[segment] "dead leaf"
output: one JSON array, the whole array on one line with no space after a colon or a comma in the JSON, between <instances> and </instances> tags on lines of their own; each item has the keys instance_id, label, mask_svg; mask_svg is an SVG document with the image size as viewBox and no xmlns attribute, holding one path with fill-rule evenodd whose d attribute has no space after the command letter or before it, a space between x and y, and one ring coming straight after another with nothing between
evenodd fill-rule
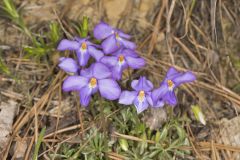
<instances>
[{"instance_id":1,"label":"dead leaf","mask_svg":"<svg viewBox=\"0 0 240 160\"><path fill-rule=\"evenodd\" d=\"M3 102L1 103L0 108L0 160L1 158L1 152L2 154L8 142L10 137L10 133L12 132L12 127L14 116L15 116L15 112L17 108L17 103L15 101L9 100L7 103Z\"/></svg>"},{"instance_id":2,"label":"dead leaf","mask_svg":"<svg viewBox=\"0 0 240 160\"><path fill-rule=\"evenodd\" d=\"M236 117L229 120L225 118L223 118L219 123L218 121L220 131L217 131L216 128L212 134L214 136L212 136L215 140L216 142L221 143L228 145L230 145L238 147L240 146L240 116L236 116ZM239 153L235 153L232 155L234 155L236 159L240 159L240 155ZM215 133L217 136L214 137Z\"/></svg>"},{"instance_id":3,"label":"dead leaf","mask_svg":"<svg viewBox=\"0 0 240 160\"><path fill-rule=\"evenodd\" d=\"M18 141L17 141L15 146L14 149L14 156L12 157L15 157L17 159L22 159L24 156L28 146L27 145L27 141L22 139Z\"/></svg>"},{"instance_id":4,"label":"dead leaf","mask_svg":"<svg viewBox=\"0 0 240 160\"><path fill-rule=\"evenodd\" d=\"M167 115L166 108L164 107L162 108L152 108L150 109L150 113L146 114L143 118L143 120L148 127L152 130L155 130L161 127L167 120Z\"/></svg>"}]
</instances>

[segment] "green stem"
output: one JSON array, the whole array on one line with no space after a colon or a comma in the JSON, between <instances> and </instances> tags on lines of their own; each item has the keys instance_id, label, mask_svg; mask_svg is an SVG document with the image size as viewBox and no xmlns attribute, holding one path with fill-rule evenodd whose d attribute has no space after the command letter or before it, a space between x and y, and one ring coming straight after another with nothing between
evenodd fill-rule
<instances>
[{"instance_id":1,"label":"green stem","mask_svg":"<svg viewBox=\"0 0 240 160\"><path fill-rule=\"evenodd\" d=\"M37 143L34 150L33 160L37 160L38 158L38 154L42 141L45 134L46 128L45 126L44 129L43 127L38 138Z\"/></svg>"}]
</instances>

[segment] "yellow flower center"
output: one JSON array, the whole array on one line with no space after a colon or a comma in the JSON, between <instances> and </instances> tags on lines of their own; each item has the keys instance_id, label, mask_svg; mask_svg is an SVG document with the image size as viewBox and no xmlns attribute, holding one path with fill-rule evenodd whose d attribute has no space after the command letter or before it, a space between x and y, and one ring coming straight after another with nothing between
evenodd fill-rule
<instances>
[{"instance_id":1,"label":"yellow flower center","mask_svg":"<svg viewBox=\"0 0 240 160\"><path fill-rule=\"evenodd\" d=\"M140 102L144 102L143 101L145 97L145 93L142 89L140 92L139 90L138 98Z\"/></svg>"},{"instance_id":2,"label":"yellow flower center","mask_svg":"<svg viewBox=\"0 0 240 160\"><path fill-rule=\"evenodd\" d=\"M115 33L115 36L118 40L119 36L119 35L116 31Z\"/></svg>"},{"instance_id":3,"label":"yellow flower center","mask_svg":"<svg viewBox=\"0 0 240 160\"><path fill-rule=\"evenodd\" d=\"M95 78L91 78L89 84L90 87L93 88L97 85L97 79Z\"/></svg>"},{"instance_id":4,"label":"yellow flower center","mask_svg":"<svg viewBox=\"0 0 240 160\"><path fill-rule=\"evenodd\" d=\"M81 47L84 51L85 50L87 49L87 45L84 41L81 45Z\"/></svg>"},{"instance_id":5,"label":"yellow flower center","mask_svg":"<svg viewBox=\"0 0 240 160\"><path fill-rule=\"evenodd\" d=\"M125 62L124 61L124 57L125 56L121 55L118 57L118 61L121 63Z\"/></svg>"},{"instance_id":6,"label":"yellow flower center","mask_svg":"<svg viewBox=\"0 0 240 160\"><path fill-rule=\"evenodd\" d=\"M174 86L174 84L172 80L167 80L167 84L169 89L172 90Z\"/></svg>"}]
</instances>

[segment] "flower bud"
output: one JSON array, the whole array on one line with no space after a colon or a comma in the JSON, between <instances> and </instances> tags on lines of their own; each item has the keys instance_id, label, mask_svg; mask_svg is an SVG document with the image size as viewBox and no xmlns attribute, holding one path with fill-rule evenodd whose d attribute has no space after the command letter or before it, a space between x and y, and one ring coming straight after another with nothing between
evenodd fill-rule
<instances>
[{"instance_id":1,"label":"flower bud","mask_svg":"<svg viewBox=\"0 0 240 160\"><path fill-rule=\"evenodd\" d=\"M197 105L192 105L191 107L194 114L195 118L199 121L204 125L206 125L205 117L202 112L199 106Z\"/></svg>"},{"instance_id":2,"label":"flower bud","mask_svg":"<svg viewBox=\"0 0 240 160\"><path fill-rule=\"evenodd\" d=\"M128 151L128 147L129 147L128 143L126 139L121 139L123 138L119 139L119 143L122 150L123 149L124 151Z\"/></svg>"}]
</instances>

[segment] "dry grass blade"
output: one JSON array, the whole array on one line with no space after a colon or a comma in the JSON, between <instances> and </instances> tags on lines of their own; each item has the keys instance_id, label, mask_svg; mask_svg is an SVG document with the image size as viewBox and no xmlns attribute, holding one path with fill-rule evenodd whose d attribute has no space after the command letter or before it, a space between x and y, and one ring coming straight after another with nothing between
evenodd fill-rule
<instances>
[{"instance_id":1,"label":"dry grass blade","mask_svg":"<svg viewBox=\"0 0 240 160\"><path fill-rule=\"evenodd\" d=\"M153 50L155 47L158 34L160 26L160 21L161 23L162 16L166 7L167 1L168 0L163 0L162 2L161 9L159 11L156 22L155 23L152 35L150 42L150 47L148 53L148 55L151 55L153 51Z\"/></svg>"}]
</instances>

